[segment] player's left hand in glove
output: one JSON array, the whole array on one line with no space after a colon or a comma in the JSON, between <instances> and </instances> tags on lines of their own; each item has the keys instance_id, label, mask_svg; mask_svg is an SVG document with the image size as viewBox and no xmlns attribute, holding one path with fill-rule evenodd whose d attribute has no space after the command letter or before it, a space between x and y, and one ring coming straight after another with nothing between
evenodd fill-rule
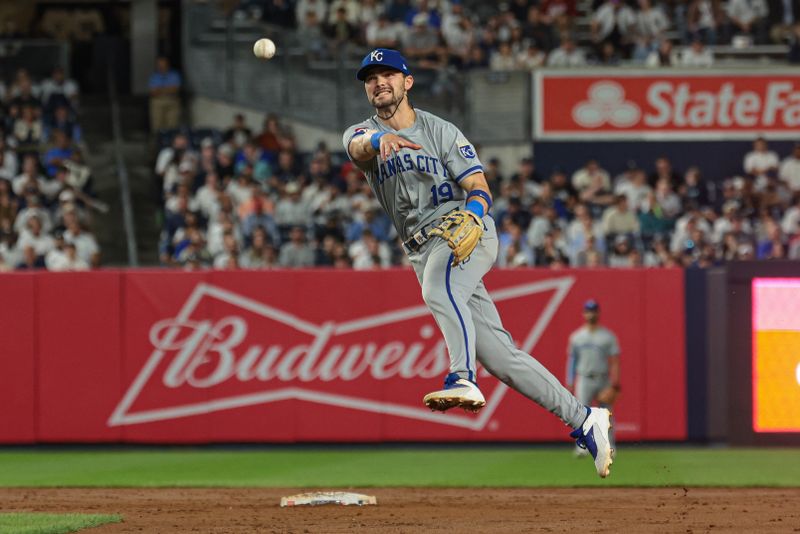
<instances>
[{"instance_id":1,"label":"player's left hand in glove","mask_svg":"<svg viewBox=\"0 0 800 534\"><path fill-rule=\"evenodd\" d=\"M447 242L453 253L453 267L467 260L479 242L483 234L483 222L476 214L466 210L457 210L444 217L444 221L431 231L430 235L440 237Z\"/></svg>"}]
</instances>

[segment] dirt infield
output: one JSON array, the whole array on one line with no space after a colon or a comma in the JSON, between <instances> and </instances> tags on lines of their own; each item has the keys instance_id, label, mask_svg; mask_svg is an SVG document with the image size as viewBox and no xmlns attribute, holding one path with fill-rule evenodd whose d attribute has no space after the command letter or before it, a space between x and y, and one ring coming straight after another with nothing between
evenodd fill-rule
<instances>
[{"instance_id":1,"label":"dirt infield","mask_svg":"<svg viewBox=\"0 0 800 534\"><path fill-rule=\"evenodd\" d=\"M403 488L356 490L377 496L379 506L356 507L324 506L318 507L280 508L278 504L281 496L300 492L291 489L42 489L0 489L0 510L5 511L23 511L118 513L124 515L124 522L92 529L92 533L206 532L211 533L319 533L352 532L403 533L436 532L619 532L638 533L661 532L800 532L800 489L540 489L453 489Z\"/></svg>"}]
</instances>

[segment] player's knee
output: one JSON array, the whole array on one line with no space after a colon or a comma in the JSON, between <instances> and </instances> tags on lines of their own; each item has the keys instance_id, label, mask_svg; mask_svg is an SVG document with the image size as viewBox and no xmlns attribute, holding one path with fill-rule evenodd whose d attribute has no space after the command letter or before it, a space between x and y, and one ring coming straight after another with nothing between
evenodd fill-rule
<instances>
[{"instance_id":1,"label":"player's knee","mask_svg":"<svg viewBox=\"0 0 800 534\"><path fill-rule=\"evenodd\" d=\"M437 287L432 284L423 284L422 289L422 297L427 306L432 309L442 307L447 300L447 296L445 291L442 287Z\"/></svg>"}]
</instances>

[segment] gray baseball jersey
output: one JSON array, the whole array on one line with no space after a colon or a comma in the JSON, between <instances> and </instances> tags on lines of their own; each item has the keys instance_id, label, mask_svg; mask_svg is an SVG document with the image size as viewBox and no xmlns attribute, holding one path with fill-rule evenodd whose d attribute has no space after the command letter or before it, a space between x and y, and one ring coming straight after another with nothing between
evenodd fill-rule
<instances>
[{"instance_id":1,"label":"gray baseball jersey","mask_svg":"<svg viewBox=\"0 0 800 534\"><path fill-rule=\"evenodd\" d=\"M346 151L352 139L370 129L396 134L422 146L420 150L403 149L391 159L383 161L378 158L365 162L354 161L364 172L372 189L380 203L391 219L402 240L406 241L419 229L446 213L463 205L467 194L458 184L463 178L484 169L473 147L456 126L430 113L417 109L415 124L398 132L385 125L374 116L347 129L343 136L343 143Z\"/></svg>"},{"instance_id":2,"label":"gray baseball jersey","mask_svg":"<svg viewBox=\"0 0 800 534\"><path fill-rule=\"evenodd\" d=\"M576 374L582 376L604 376L608 374L608 358L619 355L620 351L617 338L612 332L603 326L599 326L593 331L586 325L573 332L569 339L568 354L568 383L572 384L572 379Z\"/></svg>"},{"instance_id":3,"label":"gray baseball jersey","mask_svg":"<svg viewBox=\"0 0 800 534\"><path fill-rule=\"evenodd\" d=\"M453 268L451 251L446 241L436 238L429 239L417 250L408 254L422 289L422 296L443 334L450 358L450 372L476 382L478 361L495 377L558 416L573 428L580 427L586 416L586 408L537 360L516 347L510 334L504 329L496 308L482 281L482 276L491 269L497 256L498 240L493 218L487 214L483 218L485 227L483 237L467 261ZM404 241L419 229L452 209L465 207L466 192L458 184L466 177L483 169L472 146L455 126L429 113L416 109L416 121L411 127L395 132L374 117L347 129L342 139L348 154L351 140L369 129L395 133L422 146L421 150L403 149L388 161L382 161L379 155L369 162L355 162L365 173L371 187Z\"/></svg>"}]
</instances>

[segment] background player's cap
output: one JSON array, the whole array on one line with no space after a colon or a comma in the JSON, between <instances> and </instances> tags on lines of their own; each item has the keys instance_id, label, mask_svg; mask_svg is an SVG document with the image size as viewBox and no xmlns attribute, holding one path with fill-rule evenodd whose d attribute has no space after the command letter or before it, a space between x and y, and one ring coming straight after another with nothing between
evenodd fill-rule
<instances>
[{"instance_id":1,"label":"background player's cap","mask_svg":"<svg viewBox=\"0 0 800 534\"><path fill-rule=\"evenodd\" d=\"M381 48L377 48L367 54L362 61L361 66L357 73L357 78L363 82L366 77L366 72L370 67L377 66L384 66L396 69L406 75L411 74L407 65L407 61L403 57L397 50Z\"/></svg>"},{"instance_id":2,"label":"background player's cap","mask_svg":"<svg viewBox=\"0 0 800 534\"><path fill-rule=\"evenodd\" d=\"M583 309L586 311L590 311L595 312L599 311L599 306L598 302L593 299L590 299L584 303L584 305Z\"/></svg>"}]
</instances>

